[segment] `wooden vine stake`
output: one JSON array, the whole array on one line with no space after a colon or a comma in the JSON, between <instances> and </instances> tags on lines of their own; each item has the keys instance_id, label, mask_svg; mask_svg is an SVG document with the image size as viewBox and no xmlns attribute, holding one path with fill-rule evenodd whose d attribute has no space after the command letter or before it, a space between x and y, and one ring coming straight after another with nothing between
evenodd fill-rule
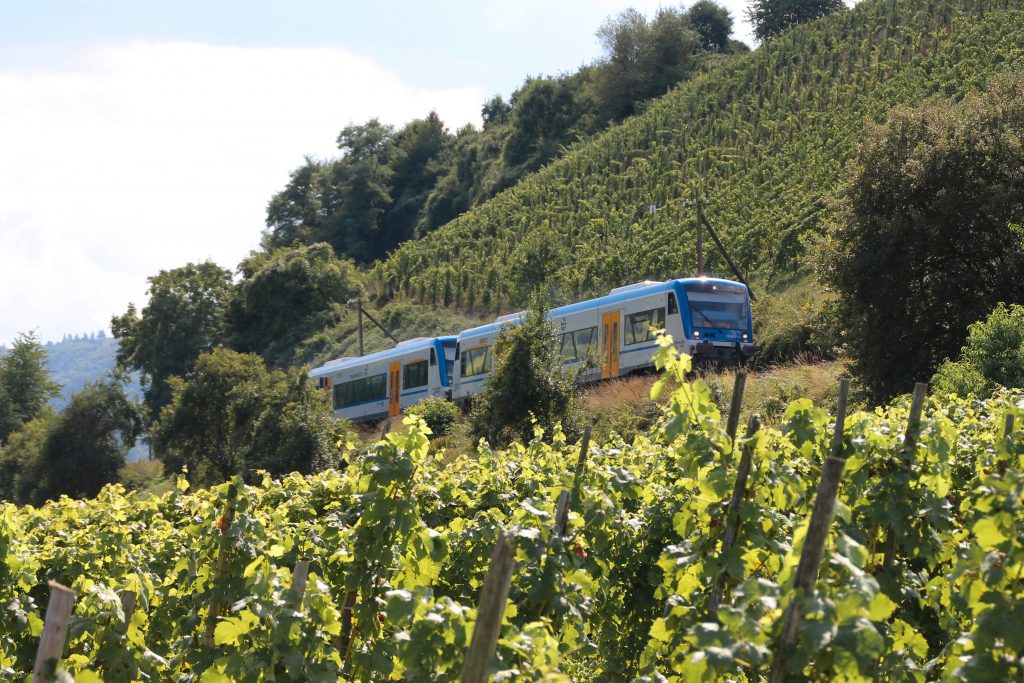
<instances>
[{"instance_id":1,"label":"wooden vine stake","mask_svg":"<svg viewBox=\"0 0 1024 683\"><path fill-rule=\"evenodd\" d=\"M228 488L224 511L217 525L221 534L218 551L217 563L214 578L214 589L223 587L229 575L230 551L230 544L229 531L234 519L236 508L237 484L232 482ZM208 646L214 646L214 633L218 619L227 610L227 604L222 601L215 600L210 607L203 639L204 644Z\"/></svg>"},{"instance_id":2,"label":"wooden vine stake","mask_svg":"<svg viewBox=\"0 0 1024 683\"><path fill-rule=\"evenodd\" d=\"M920 432L922 414L928 386L926 383L915 383L910 410L902 448L908 460L912 460L915 454ZM883 568L889 570L894 566L899 543L899 535L890 525L884 544Z\"/></svg>"},{"instance_id":3,"label":"wooden vine stake","mask_svg":"<svg viewBox=\"0 0 1024 683\"><path fill-rule=\"evenodd\" d=\"M291 589L291 596L290 607L296 611L300 611L307 585L308 580L309 562L301 559L296 561L292 576Z\"/></svg>"},{"instance_id":4,"label":"wooden vine stake","mask_svg":"<svg viewBox=\"0 0 1024 683\"><path fill-rule=\"evenodd\" d=\"M50 680L56 673L66 640L68 624L74 606L75 595L72 590L52 580L49 583L51 594L45 617L45 622L38 646L33 672L33 683L40 683L45 680Z\"/></svg>"},{"instance_id":5,"label":"wooden vine stake","mask_svg":"<svg viewBox=\"0 0 1024 683\"><path fill-rule=\"evenodd\" d=\"M727 433L732 444L734 445L736 437L747 376L745 372L737 372L735 379L733 392L731 399L729 414L727 425Z\"/></svg>"},{"instance_id":6,"label":"wooden vine stake","mask_svg":"<svg viewBox=\"0 0 1024 683\"><path fill-rule=\"evenodd\" d=\"M1005 416L1003 435L1005 439L1012 440L1014 431L1015 417L1013 413L1011 413ZM1007 465L1007 461L1005 458L999 465L999 475L1004 477ZM1011 441L1011 450L1013 446L1012 441Z\"/></svg>"},{"instance_id":7,"label":"wooden vine stake","mask_svg":"<svg viewBox=\"0 0 1024 683\"><path fill-rule=\"evenodd\" d=\"M560 493L556 503L556 510L553 528L553 536L564 538L567 532L568 524L568 518L571 504L572 496L570 491L566 489Z\"/></svg>"},{"instance_id":8,"label":"wooden vine stake","mask_svg":"<svg viewBox=\"0 0 1024 683\"><path fill-rule=\"evenodd\" d=\"M137 604L137 596L136 592L128 590L124 590L119 593L119 597L122 605L122 609L124 614L126 628L130 623Z\"/></svg>"},{"instance_id":9,"label":"wooden vine stake","mask_svg":"<svg viewBox=\"0 0 1024 683\"><path fill-rule=\"evenodd\" d=\"M738 467L737 478L728 508L726 527L720 555L720 559L725 557L735 544L738 536L740 521L739 508L741 500L745 493L752 463L753 445L752 437L760 430L760 418L755 414L750 417L748 424L746 436L748 440L743 449ZM719 572L709 603L709 612L712 619L716 616L719 605L726 586L727 577L723 567ZM738 376L736 384L740 384ZM730 424L733 416L730 415Z\"/></svg>"},{"instance_id":10,"label":"wooden vine stake","mask_svg":"<svg viewBox=\"0 0 1024 683\"><path fill-rule=\"evenodd\" d=\"M581 446L580 451L574 470L574 484L582 475L583 470L588 452L592 429L592 425L586 425L583 436L581 440Z\"/></svg>"},{"instance_id":11,"label":"wooden vine stake","mask_svg":"<svg viewBox=\"0 0 1024 683\"><path fill-rule=\"evenodd\" d=\"M487 673L487 666L495 651L510 587L514 563L515 547L501 534L495 546L490 565L481 592L476 621L470 645L465 658L461 679L461 683L484 683Z\"/></svg>"},{"instance_id":12,"label":"wooden vine stake","mask_svg":"<svg viewBox=\"0 0 1024 683\"><path fill-rule=\"evenodd\" d=\"M794 648L802 618L798 603L799 598L813 591L833 516L838 487L845 464L843 456L843 435L848 394L849 380L845 378L840 381L839 398L835 429L830 456L825 459L812 513L794 580L794 594L783 616L783 625L773 658L769 678L769 683L781 683L788 678L788 660Z\"/></svg>"}]
</instances>

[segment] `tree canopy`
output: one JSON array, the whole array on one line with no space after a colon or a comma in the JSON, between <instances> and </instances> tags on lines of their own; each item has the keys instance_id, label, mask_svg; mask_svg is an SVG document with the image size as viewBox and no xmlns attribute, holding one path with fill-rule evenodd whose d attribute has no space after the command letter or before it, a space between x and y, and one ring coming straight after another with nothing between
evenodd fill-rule
<instances>
[{"instance_id":1,"label":"tree canopy","mask_svg":"<svg viewBox=\"0 0 1024 683\"><path fill-rule=\"evenodd\" d=\"M987 92L973 94L960 104L937 98L913 108L901 107L891 111L885 124L871 128L851 165L815 260L820 277L837 292L841 319L847 328L850 347L862 377L879 397L907 391L914 381L927 380L944 359L954 357L966 339L968 326L986 316L998 302L1024 302L1024 172L1024 76L995 77Z\"/></svg>"},{"instance_id":2,"label":"tree canopy","mask_svg":"<svg viewBox=\"0 0 1024 683\"><path fill-rule=\"evenodd\" d=\"M750 0L746 15L753 25L755 35L758 40L764 41L796 25L815 20L844 7L843 0Z\"/></svg>"},{"instance_id":3,"label":"tree canopy","mask_svg":"<svg viewBox=\"0 0 1024 683\"><path fill-rule=\"evenodd\" d=\"M9 436L23 425L39 415L51 399L59 395L60 386L51 380L46 365L46 353L34 331L18 334L9 351L0 357L0 445L5 444Z\"/></svg>"},{"instance_id":4,"label":"tree canopy","mask_svg":"<svg viewBox=\"0 0 1024 683\"><path fill-rule=\"evenodd\" d=\"M149 301L139 314L132 303L124 314L111 318L111 329L120 342L117 354L117 364L126 370L140 372L144 386L145 403L152 418L170 401L169 378L174 375L183 375L190 371L198 355L220 341L223 335L225 308L232 295L232 279L231 272L207 261L160 272L148 279Z\"/></svg>"},{"instance_id":5,"label":"tree canopy","mask_svg":"<svg viewBox=\"0 0 1024 683\"><path fill-rule=\"evenodd\" d=\"M308 473L338 465L340 452L337 443L344 435L345 423L333 421L325 395L313 386L303 369L268 371L260 356L219 348L200 356L193 371L187 379L171 378L172 400L162 411L152 431L154 452L163 462L168 473L175 473L187 466L190 481L214 484L238 474L249 476L260 469L279 474L296 471Z\"/></svg>"}]
</instances>

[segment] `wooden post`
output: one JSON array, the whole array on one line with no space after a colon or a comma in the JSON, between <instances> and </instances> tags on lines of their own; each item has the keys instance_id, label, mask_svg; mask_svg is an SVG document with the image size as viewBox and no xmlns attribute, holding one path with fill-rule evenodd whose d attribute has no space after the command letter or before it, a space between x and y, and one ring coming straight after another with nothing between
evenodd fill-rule
<instances>
[{"instance_id":1,"label":"wooden post","mask_svg":"<svg viewBox=\"0 0 1024 683\"><path fill-rule=\"evenodd\" d=\"M719 557L723 558L734 545L738 536L740 521L739 506L745 492L752 461L753 443L749 440L743 448L738 468L736 480L731 500L727 509L727 523ZM714 619L726 585L726 574L723 566L719 572L709 603L709 613ZM760 427L759 417L755 414L750 417L747 429L747 439L751 439L758 431Z\"/></svg>"},{"instance_id":2,"label":"wooden post","mask_svg":"<svg viewBox=\"0 0 1024 683\"><path fill-rule=\"evenodd\" d=\"M915 383L908 420L902 448L909 466L909 462L914 458L919 437L923 409L928 385L924 383ZM894 566L899 544L899 534L890 526L888 530L883 549L883 568L888 571Z\"/></svg>"},{"instance_id":3,"label":"wooden post","mask_svg":"<svg viewBox=\"0 0 1024 683\"><path fill-rule=\"evenodd\" d=\"M136 607L137 601L137 596L136 592L128 590L124 590L119 593L119 595L125 619L126 626L130 623Z\"/></svg>"},{"instance_id":4,"label":"wooden post","mask_svg":"<svg viewBox=\"0 0 1024 683\"><path fill-rule=\"evenodd\" d=\"M485 680L487 665L494 654L500 631L509 590L514 563L515 547L506 540L502 533L496 543L485 581L482 588L472 639L465 660L461 678L461 683L481 683Z\"/></svg>"},{"instance_id":5,"label":"wooden post","mask_svg":"<svg viewBox=\"0 0 1024 683\"><path fill-rule=\"evenodd\" d=\"M727 433L732 444L734 445L736 436L747 376L745 372L740 371L736 374L730 406L730 410L727 425Z\"/></svg>"},{"instance_id":6,"label":"wooden post","mask_svg":"<svg viewBox=\"0 0 1024 683\"><path fill-rule=\"evenodd\" d=\"M341 612L341 632L338 638L338 648L344 665L347 661L352 639L353 619L353 611L358 595L357 591L347 591Z\"/></svg>"},{"instance_id":7,"label":"wooden post","mask_svg":"<svg viewBox=\"0 0 1024 683\"><path fill-rule=\"evenodd\" d=\"M833 515L838 487L845 464L845 459L841 457L843 450L843 435L849 380L844 378L840 382L839 404L837 408L836 429L833 437L832 452L825 460L808 529L794 580L794 595L783 616L783 627L775 650L769 675L769 683L781 683L788 679L787 662L795 644L802 616L798 606L799 597L810 593L814 587Z\"/></svg>"},{"instance_id":8,"label":"wooden post","mask_svg":"<svg viewBox=\"0 0 1024 683\"><path fill-rule=\"evenodd\" d=\"M579 479L582 474L583 469L585 465L586 457L588 452L592 429L592 425L586 425L581 442L580 452L574 470L574 482Z\"/></svg>"},{"instance_id":9,"label":"wooden post","mask_svg":"<svg viewBox=\"0 0 1024 683\"><path fill-rule=\"evenodd\" d=\"M73 591L51 579L49 583L51 594L45 617L44 628L39 641L33 672L33 683L40 683L45 680L50 680L56 673L66 640L68 624L75 601L75 595Z\"/></svg>"},{"instance_id":10,"label":"wooden post","mask_svg":"<svg viewBox=\"0 0 1024 683\"><path fill-rule=\"evenodd\" d=\"M296 563L293 571L291 587L291 593L292 593L290 605L293 610L300 611L307 585L308 577L309 565L308 561L299 559Z\"/></svg>"},{"instance_id":11,"label":"wooden post","mask_svg":"<svg viewBox=\"0 0 1024 683\"><path fill-rule=\"evenodd\" d=\"M221 534L219 545L217 561L214 577L214 588L222 587L229 574L230 546L229 532L233 521L236 508L237 484L231 483L228 488L224 511L217 525ZM214 646L214 633L217 621L221 615L227 608L227 604L222 601L215 600L210 607L203 642L208 646Z\"/></svg>"},{"instance_id":12,"label":"wooden post","mask_svg":"<svg viewBox=\"0 0 1024 683\"><path fill-rule=\"evenodd\" d=\"M564 537L567 532L568 519L572 497L571 493L568 489L564 489L559 495L556 505L556 510L553 528L553 536Z\"/></svg>"},{"instance_id":13,"label":"wooden post","mask_svg":"<svg viewBox=\"0 0 1024 683\"><path fill-rule=\"evenodd\" d=\"M1011 440L1010 448L1014 448L1012 441L1014 429L1015 417L1012 412L1005 417L1003 435L1004 439ZM999 465L998 471L1000 476L1004 476L1008 462L1004 459Z\"/></svg>"}]
</instances>

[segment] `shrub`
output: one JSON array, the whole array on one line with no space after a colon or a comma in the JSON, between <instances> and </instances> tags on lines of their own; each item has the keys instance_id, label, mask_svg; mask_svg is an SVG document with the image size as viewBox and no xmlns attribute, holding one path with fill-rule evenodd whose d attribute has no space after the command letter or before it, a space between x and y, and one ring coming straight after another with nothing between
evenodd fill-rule
<instances>
[{"instance_id":1,"label":"shrub","mask_svg":"<svg viewBox=\"0 0 1024 683\"><path fill-rule=\"evenodd\" d=\"M932 379L933 386L938 390L964 396L972 393L979 395L988 394L998 385L1010 388L1024 387L1024 306L1000 303L986 319L972 324L969 329L967 344L962 348L962 358L958 361L947 360L940 367Z\"/></svg>"},{"instance_id":2,"label":"shrub","mask_svg":"<svg viewBox=\"0 0 1024 683\"><path fill-rule=\"evenodd\" d=\"M455 424L458 412L458 408L452 403L438 397L433 397L424 400L411 407L406 411L408 414L421 416L431 431L433 438L440 438L450 434Z\"/></svg>"},{"instance_id":3,"label":"shrub","mask_svg":"<svg viewBox=\"0 0 1024 683\"><path fill-rule=\"evenodd\" d=\"M535 423L549 431L557 422L562 424L566 434L571 436L575 433L578 420L576 373L565 369L557 345L558 333L551 321L547 320L543 304L535 297L519 324L509 324L501 332L493 347L493 372L483 393L474 401L469 421L471 434L476 439L485 438L493 445L502 446L516 440L526 443L532 438Z\"/></svg>"}]
</instances>

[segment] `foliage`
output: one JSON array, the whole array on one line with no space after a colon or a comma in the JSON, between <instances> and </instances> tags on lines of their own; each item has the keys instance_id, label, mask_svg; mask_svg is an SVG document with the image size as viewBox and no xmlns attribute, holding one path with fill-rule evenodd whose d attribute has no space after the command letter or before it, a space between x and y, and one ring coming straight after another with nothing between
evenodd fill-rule
<instances>
[{"instance_id":1,"label":"foliage","mask_svg":"<svg viewBox=\"0 0 1024 683\"><path fill-rule=\"evenodd\" d=\"M69 404L56 418L42 446L37 462L28 464L35 477L27 500L36 504L65 495L75 498L93 497L107 484L118 481L119 470L125 463L127 453L142 431L142 417L138 407L126 397L119 380L112 378L92 383L73 395Z\"/></svg>"},{"instance_id":2,"label":"foliage","mask_svg":"<svg viewBox=\"0 0 1024 683\"><path fill-rule=\"evenodd\" d=\"M458 408L451 402L438 397L433 397L424 400L412 406L405 411L406 414L419 416L423 418L424 422L434 438L446 437L452 430L458 416Z\"/></svg>"},{"instance_id":3,"label":"foliage","mask_svg":"<svg viewBox=\"0 0 1024 683\"><path fill-rule=\"evenodd\" d=\"M269 364L282 365L291 362L296 344L335 321L340 314L336 308L363 294L358 274L352 263L336 259L330 245L319 243L314 245L278 249L268 254L254 253L239 266L243 276L227 309L226 316L227 339L231 347L244 353L260 353Z\"/></svg>"},{"instance_id":4,"label":"foliage","mask_svg":"<svg viewBox=\"0 0 1024 683\"><path fill-rule=\"evenodd\" d=\"M1024 235L1019 226L1024 220L1024 177L1019 173L1024 152L1024 76L994 78L987 91L970 96L958 104L936 98L914 109L900 108L890 113L887 123L871 129L851 166L815 261L820 276L837 293L837 304L859 375L877 396L890 396L913 381L929 377L943 360L954 355L964 342L968 325L986 315L1000 301L1024 301Z\"/></svg>"},{"instance_id":5,"label":"foliage","mask_svg":"<svg viewBox=\"0 0 1024 683\"><path fill-rule=\"evenodd\" d=\"M69 403L72 394L84 388L86 384L108 375L117 367L116 359L119 346L118 340L101 332L94 335L65 335L60 342L47 342L44 346L47 356L47 367L52 379L62 386L61 395L51 400L50 405L59 412ZM141 400L144 396L137 372L133 373L124 385L125 393L133 400Z\"/></svg>"},{"instance_id":6,"label":"foliage","mask_svg":"<svg viewBox=\"0 0 1024 683\"><path fill-rule=\"evenodd\" d=\"M46 352L33 331L28 333L20 333L13 342L11 349L0 357L0 446L6 443L11 434L36 417L40 415L50 399L59 394L60 386L51 380L46 365Z\"/></svg>"},{"instance_id":7,"label":"foliage","mask_svg":"<svg viewBox=\"0 0 1024 683\"><path fill-rule=\"evenodd\" d=\"M41 471L41 454L59 419L55 412L47 407L18 430L10 435L8 442L0 451L0 500L6 500L16 504L31 501L38 481L46 473Z\"/></svg>"},{"instance_id":8,"label":"foliage","mask_svg":"<svg viewBox=\"0 0 1024 683\"><path fill-rule=\"evenodd\" d=\"M202 483L216 483L240 474L251 479L258 469L278 475L294 471L308 473L339 465L339 443L345 444L346 424L334 421L324 395L310 383L303 369L268 371L259 356L218 348L200 355L193 372L185 379L171 378L172 400L163 410L152 430L153 449L156 456L163 461L167 472L172 475L187 467L189 480Z\"/></svg>"},{"instance_id":9,"label":"foliage","mask_svg":"<svg viewBox=\"0 0 1024 683\"><path fill-rule=\"evenodd\" d=\"M966 345L961 351L961 358L956 361L946 360L939 368L932 381L934 389L955 393L964 397L971 393L982 395L990 393L998 386L1013 388L1024 388L1024 306L1000 303L986 319L970 325Z\"/></svg>"},{"instance_id":10,"label":"foliage","mask_svg":"<svg viewBox=\"0 0 1024 683\"><path fill-rule=\"evenodd\" d=\"M937 94L960 99L1002 69L1024 68L1024 9L1012 0L865 0L853 8L792 29L749 53L717 65L652 102L643 113L571 149L536 173L419 240L405 242L372 271L373 287L386 300L442 301L446 285L452 288L451 306L476 310L526 304L526 293L539 286L553 291L552 304L586 298L627 282L691 273L696 260L694 194L707 196L706 213L744 273L771 286L802 266L805 236L819 232L827 204L869 121L879 121L892 106L917 103ZM544 274L548 282L529 281L536 271L519 269L522 254L537 251L529 236L538 230L549 234L555 268ZM728 273L720 255L708 255L708 272Z\"/></svg>"},{"instance_id":11,"label":"foliage","mask_svg":"<svg viewBox=\"0 0 1024 683\"><path fill-rule=\"evenodd\" d=\"M209 261L164 271L148 279L148 302L139 314L132 303L124 314L111 318L111 330L120 343L117 349L117 365L123 369L140 373L144 388L145 403L150 417L155 418L162 407L170 401L170 388L168 380L171 376L182 376L191 370L199 354L210 349L222 340L225 308L232 295L231 272Z\"/></svg>"},{"instance_id":12,"label":"foliage","mask_svg":"<svg viewBox=\"0 0 1024 683\"><path fill-rule=\"evenodd\" d=\"M578 418L576 372L564 367L557 343L559 335L551 320L547 320L541 299L537 297L516 323L509 323L502 328L491 350L493 369L486 382L484 391L473 399L469 421L471 434L477 439L485 439L492 444L503 445L515 440L528 441L537 429L550 430L558 423L570 432L575 431Z\"/></svg>"},{"instance_id":13,"label":"foliage","mask_svg":"<svg viewBox=\"0 0 1024 683\"><path fill-rule=\"evenodd\" d=\"M339 158L320 161L309 158L291 174L288 184L269 201L263 250L328 242L340 257L365 265L384 258L402 243L426 234L519 181L563 153L569 145L634 112L643 100L658 96L718 56L739 50L729 36L733 24L725 9L707 0L688 10L664 9L650 23L635 11L636 27L625 19L611 20L606 29L623 35L606 39L607 53L594 64L564 75L528 77L507 102L500 96L493 97L481 106L482 128L468 125L452 134L434 112L396 129L373 118L364 124L348 126L338 135Z\"/></svg>"},{"instance_id":14,"label":"foliage","mask_svg":"<svg viewBox=\"0 0 1024 683\"><path fill-rule=\"evenodd\" d=\"M792 602L804 617L791 663L794 675L815 681L1012 680L1021 675L1022 641L1008 624L1018 624L1024 595L1017 571L1023 564L1024 431L1002 434L1006 415L1024 419L1024 396L1000 393L985 401L945 398L928 402L914 448L904 447L908 402L848 415L841 447L845 470L818 580L811 594L794 593L791 585L824 454L830 451L832 416L805 399L790 403L781 430L765 428L751 439L729 440L707 384L686 382L689 360L675 356L667 338L657 358L668 374L662 392L675 383L662 424L632 444L594 445L577 477L571 469L580 448L556 432L501 451L486 448L451 462L434 460L421 419L408 417L405 428L354 457L348 470L233 484L190 493L184 481L164 496L141 496L112 485L90 502L57 501L38 508L0 507L0 670L11 679L28 674L40 632L49 577L72 587L79 594L63 666L79 680L253 679L272 671L276 680L455 680L476 620L475 606L494 542L501 533L517 546L512 586L492 671L497 679L511 681L620 681L761 680L772 663L783 612ZM751 479L737 509L737 545L721 552L740 451L752 451ZM298 604L288 586L297 559L310 562L309 586ZM555 500L571 489L572 505L565 535L552 532ZM124 589L138 592L138 608L127 620L117 595ZM721 605L713 615L707 602L719 577L725 579ZM896 530L891 564L883 560L889 528ZM220 618L207 622L211 602L226 604ZM236 511L230 521L222 514L230 498ZM210 625L213 643L201 640Z\"/></svg>"},{"instance_id":15,"label":"foliage","mask_svg":"<svg viewBox=\"0 0 1024 683\"><path fill-rule=\"evenodd\" d=\"M751 0L746 15L753 26L756 38L761 41L767 40L797 25L816 20L828 14L844 8L843 0Z\"/></svg>"}]
</instances>

